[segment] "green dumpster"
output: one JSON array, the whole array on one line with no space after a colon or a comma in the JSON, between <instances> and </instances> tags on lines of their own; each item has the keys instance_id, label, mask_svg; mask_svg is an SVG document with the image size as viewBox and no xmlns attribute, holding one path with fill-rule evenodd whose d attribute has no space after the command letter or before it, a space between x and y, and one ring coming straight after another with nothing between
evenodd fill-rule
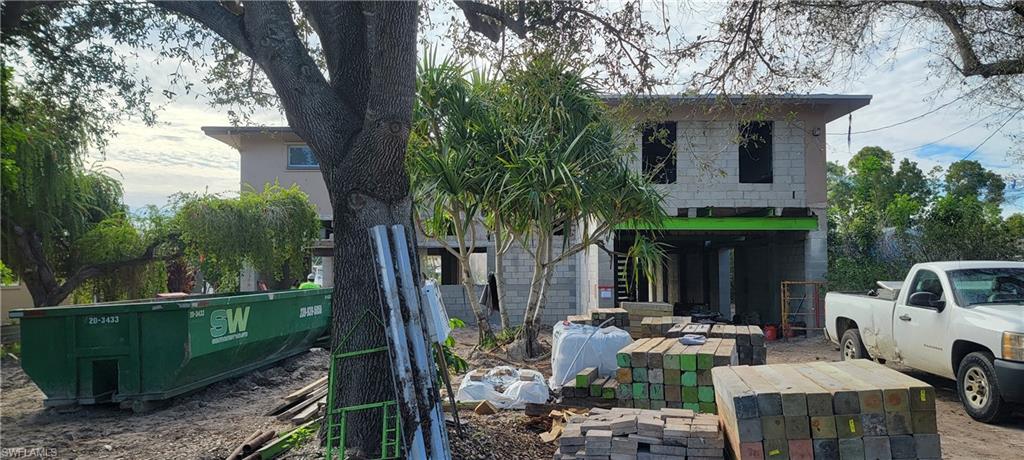
<instances>
[{"instance_id":1,"label":"green dumpster","mask_svg":"<svg viewBox=\"0 0 1024 460\"><path fill-rule=\"evenodd\" d=\"M178 298L13 310L9 317L21 319L22 367L46 396L45 406L59 406L113 402L138 410L144 409L147 402L167 399L245 373L306 350L328 330L330 322L331 289L319 289L196 296Z\"/></svg>"}]
</instances>

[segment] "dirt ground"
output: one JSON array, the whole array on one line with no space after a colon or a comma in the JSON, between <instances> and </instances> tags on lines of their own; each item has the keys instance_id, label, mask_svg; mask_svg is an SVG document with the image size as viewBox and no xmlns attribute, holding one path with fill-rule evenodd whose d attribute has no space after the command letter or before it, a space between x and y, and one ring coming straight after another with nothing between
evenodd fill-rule
<instances>
[{"instance_id":1,"label":"dirt ground","mask_svg":"<svg viewBox=\"0 0 1024 460\"><path fill-rule=\"evenodd\" d=\"M163 459L222 459L247 435L259 429L288 430L290 425L262 415L289 393L326 373L327 353L315 351L243 377L219 383L190 395L177 398L167 407L144 414L136 414L113 407L88 407L73 413L61 413L41 407L43 396L12 359L3 358L0 374L0 458ZM976 423L966 415L955 396L953 382L906 369L899 369L935 386L937 390L938 421L944 455L947 459L1024 459L1024 414L1018 413L1012 422L999 426ZM465 435L460 440L451 432L453 455L460 459L550 458L554 445L541 443L536 436L546 428L520 413L511 411L492 416L480 416L461 410L461 418L465 425ZM816 339L769 343L768 363L834 360L839 354L832 345ZM536 369L550 375L549 358L527 363L515 363L500 352L488 353L474 350L475 331L464 329L456 332L457 352L468 359L472 368L509 364ZM285 458L318 458L323 456L315 445L305 445ZM541 341L550 341L549 335L543 335Z\"/></svg>"},{"instance_id":2,"label":"dirt ground","mask_svg":"<svg viewBox=\"0 0 1024 460\"><path fill-rule=\"evenodd\" d=\"M223 459L248 436L259 429L270 429L282 432L292 428L291 424L263 415L291 392L326 374L329 354L321 350L287 359L272 367L254 372L246 376L218 383L190 395L173 399L171 405L143 414L137 414L111 406L84 407L74 413L60 413L43 407L44 396L23 372L15 360L4 356L0 376L0 458L162 459Z\"/></svg>"},{"instance_id":3,"label":"dirt ground","mask_svg":"<svg viewBox=\"0 0 1024 460\"><path fill-rule=\"evenodd\" d=\"M989 425L976 422L966 414L955 393L955 382L900 366L890 366L913 377L929 383L936 388L937 421L944 459L1017 459L1024 458L1024 412L1018 411L1010 421L1001 425ZM820 339L812 338L770 342L767 357L768 363L805 362L818 360L827 361L835 361L839 359L838 349L830 343Z\"/></svg>"}]
</instances>

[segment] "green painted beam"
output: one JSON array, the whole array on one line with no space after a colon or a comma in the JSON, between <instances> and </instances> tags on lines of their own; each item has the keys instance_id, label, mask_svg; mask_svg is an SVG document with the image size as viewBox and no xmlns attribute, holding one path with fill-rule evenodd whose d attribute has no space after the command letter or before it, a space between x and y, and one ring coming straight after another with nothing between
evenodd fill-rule
<instances>
[{"instance_id":1,"label":"green painted beam","mask_svg":"<svg viewBox=\"0 0 1024 460\"><path fill-rule=\"evenodd\" d=\"M813 216L806 217L695 217L691 218L681 217L668 217L659 225L652 225L632 221L617 225L616 230L686 230L709 231L812 231L818 229L818 218Z\"/></svg>"}]
</instances>

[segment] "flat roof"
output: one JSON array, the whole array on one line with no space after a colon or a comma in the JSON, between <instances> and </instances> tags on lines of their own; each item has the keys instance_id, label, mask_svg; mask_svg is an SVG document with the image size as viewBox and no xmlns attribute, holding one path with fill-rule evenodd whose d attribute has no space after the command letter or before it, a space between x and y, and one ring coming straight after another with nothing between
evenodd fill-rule
<instances>
[{"instance_id":1,"label":"flat roof","mask_svg":"<svg viewBox=\"0 0 1024 460\"><path fill-rule=\"evenodd\" d=\"M302 141L289 126L204 126L200 128L207 135L237 149L241 149L241 137L246 136L262 135L273 138L280 138L284 141L289 142L300 142Z\"/></svg>"},{"instance_id":2,"label":"flat roof","mask_svg":"<svg viewBox=\"0 0 1024 460\"><path fill-rule=\"evenodd\" d=\"M726 96L718 95L640 95L606 94L600 96L602 100L611 105L616 105L629 101L652 102L662 102L681 105L710 105L727 101L731 104L742 107L759 103L816 106L822 107L827 122L832 121L870 104L873 95L859 94L838 94L814 93L815 94L731 95ZM205 126L201 128L206 135L219 140L237 149L241 147L241 136L263 135L270 137L280 137L286 141L301 141L289 126Z\"/></svg>"},{"instance_id":3,"label":"flat roof","mask_svg":"<svg viewBox=\"0 0 1024 460\"><path fill-rule=\"evenodd\" d=\"M653 102L660 102L679 105L711 105L727 102L732 105L742 107L757 104L780 104L814 106L822 106L827 122L832 121L870 104L873 96L866 94L846 94L812 93L810 94L771 94L759 95L747 94L717 95L713 94L701 95L669 94L661 95L657 94L641 95L605 94L600 96L602 100L611 105L616 105L630 101L636 101L644 103Z\"/></svg>"}]
</instances>

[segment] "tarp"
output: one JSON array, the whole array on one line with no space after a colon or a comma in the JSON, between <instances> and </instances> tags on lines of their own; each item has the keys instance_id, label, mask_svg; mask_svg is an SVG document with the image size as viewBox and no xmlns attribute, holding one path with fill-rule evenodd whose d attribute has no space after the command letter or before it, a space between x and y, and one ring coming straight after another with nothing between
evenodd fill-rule
<instances>
[{"instance_id":1,"label":"tarp","mask_svg":"<svg viewBox=\"0 0 1024 460\"><path fill-rule=\"evenodd\" d=\"M596 367L602 376L609 376L617 370L616 353L634 341L627 332L615 327L598 328L594 326L576 324L563 321L554 325L552 335L553 341L551 359L552 375L549 381L549 387L555 390L572 381L577 373L588 367Z\"/></svg>"}]
</instances>

